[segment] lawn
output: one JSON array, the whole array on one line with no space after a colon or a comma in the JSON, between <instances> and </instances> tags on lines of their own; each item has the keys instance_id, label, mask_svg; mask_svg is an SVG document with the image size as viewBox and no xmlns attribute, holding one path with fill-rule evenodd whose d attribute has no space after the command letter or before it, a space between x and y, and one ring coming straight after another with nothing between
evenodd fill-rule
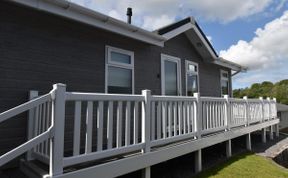
<instances>
[{"instance_id":1,"label":"lawn","mask_svg":"<svg viewBox=\"0 0 288 178\"><path fill-rule=\"evenodd\" d=\"M246 153L244 154L236 155L223 164L220 164L210 169L206 170L197 176L195 177L198 178L207 178L205 177L214 178L236 178L243 177L247 178L251 177L256 178L282 178L286 177L288 178L288 170L282 167L281 167L271 160L254 154L252 153Z\"/></svg>"}]
</instances>

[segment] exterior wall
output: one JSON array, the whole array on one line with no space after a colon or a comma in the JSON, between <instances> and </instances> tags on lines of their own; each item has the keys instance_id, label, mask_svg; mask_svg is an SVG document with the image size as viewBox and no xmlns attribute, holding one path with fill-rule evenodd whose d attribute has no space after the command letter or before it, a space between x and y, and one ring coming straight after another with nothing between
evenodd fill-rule
<instances>
[{"instance_id":1,"label":"exterior wall","mask_svg":"<svg viewBox=\"0 0 288 178\"><path fill-rule=\"evenodd\" d=\"M281 111L280 118L279 129L283 129L288 128L288 111Z\"/></svg>"},{"instance_id":2,"label":"exterior wall","mask_svg":"<svg viewBox=\"0 0 288 178\"><path fill-rule=\"evenodd\" d=\"M204 63L201 58L185 36L186 35L180 35L171 40L166 43L164 48L154 46L85 25L48 14L10 4L1 0L0 5L0 105L0 112L1 112L27 101L29 90L38 90L41 94L46 93L52 89L52 84L57 83L66 83L68 91L97 92L105 92L105 46L107 45L133 51L135 60L135 93L141 93L141 90L146 89L152 90L152 94L161 94L161 79L160 75L161 71L161 53L163 53L182 58L181 66L182 70L182 83L183 95L185 91L185 59L199 63L200 89L201 95L206 96L220 96L220 67L212 64ZM13 119L0 124L0 154L24 142L26 138L26 115L22 115L17 119Z\"/></svg>"}]
</instances>

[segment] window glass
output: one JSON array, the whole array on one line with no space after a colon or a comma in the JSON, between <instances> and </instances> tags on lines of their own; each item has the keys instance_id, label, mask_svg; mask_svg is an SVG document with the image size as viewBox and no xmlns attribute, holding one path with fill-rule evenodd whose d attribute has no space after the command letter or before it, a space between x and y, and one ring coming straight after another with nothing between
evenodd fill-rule
<instances>
[{"instance_id":1,"label":"window glass","mask_svg":"<svg viewBox=\"0 0 288 178\"><path fill-rule=\"evenodd\" d=\"M224 78L228 78L228 72L222 72L222 77Z\"/></svg>"},{"instance_id":2,"label":"window glass","mask_svg":"<svg viewBox=\"0 0 288 178\"><path fill-rule=\"evenodd\" d=\"M127 93L132 93L132 70L130 69L126 69L117 67L109 66L108 69L108 93L124 93L129 94Z\"/></svg>"},{"instance_id":3,"label":"window glass","mask_svg":"<svg viewBox=\"0 0 288 178\"><path fill-rule=\"evenodd\" d=\"M196 65L190 64L188 64L188 71L191 72L197 72L197 70L198 70Z\"/></svg>"},{"instance_id":4,"label":"window glass","mask_svg":"<svg viewBox=\"0 0 288 178\"><path fill-rule=\"evenodd\" d=\"M228 92L229 84L228 80L222 80L221 83L221 87L222 95L228 95Z\"/></svg>"},{"instance_id":5,"label":"window glass","mask_svg":"<svg viewBox=\"0 0 288 178\"><path fill-rule=\"evenodd\" d=\"M193 92L194 93L198 92L198 76L195 74L187 74L187 96L193 96Z\"/></svg>"},{"instance_id":6,"label":"window glass","mask_svg":"<svg viewBox=\"0 0 288 178\"><path fill-rule=\"evenodd\" d=\"M165 61L165 95L174 95L174 96L178 95L178 91L177 70L177 62Z\"/></svg>"},{"instance_id":7,"label":"window glass","mask_svg":"<svg viewBox=\"0 0 288 178\"><path fill-rule=\"evenodd\" d=\"M126 54L119 53L117 52L111 51L111 61L121 63L127 64L131 64L131 56Z\"/></svg>"}]
</instances>

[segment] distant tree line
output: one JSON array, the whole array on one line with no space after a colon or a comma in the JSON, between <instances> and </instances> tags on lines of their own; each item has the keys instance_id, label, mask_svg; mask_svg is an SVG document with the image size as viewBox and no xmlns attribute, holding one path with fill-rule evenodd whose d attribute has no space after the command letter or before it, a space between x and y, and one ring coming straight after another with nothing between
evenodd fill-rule
<instances>
[{"instance_id":1,"label":"distant tree line","mask_svg":"<svg viewBox=\"0 0 288 178\"><path fill-rule=\"evenodd\" d=\"M274 97L276 98L278 103L287 104L288 104L288 79L284 80L283 80L274 84L271 82L263 81L265 82L260 83L256 83L251 85L251 87L249 87L242 89L237 89L233 90L233 97L237 98L241 98L245 96L248 96L248 98L258 98L262 96L265 98L268 97Z\"/></svg>"}]
</instances>

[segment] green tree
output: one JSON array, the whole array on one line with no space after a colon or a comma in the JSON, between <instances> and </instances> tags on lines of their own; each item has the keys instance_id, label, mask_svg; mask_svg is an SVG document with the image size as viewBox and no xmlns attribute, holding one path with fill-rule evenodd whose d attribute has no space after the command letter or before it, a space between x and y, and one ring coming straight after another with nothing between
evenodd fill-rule
<instances>
[{"instance_id":1,"label":"green tree","mask_svg":"<svg viewBox=\"0 0 288 178\"><path fill-rule=\"evenodd\" d=\"M258 98L261 96L265 98L270 97L274 97L278 100L276 101L283 104L288 104L288 78L287 80L283 80L278 82L274 84L272 82L266 81L265 81L261 83L255 83L250 86L252 87L248 87L244 89L237 89L233 90L233 96L236 98L242 98L243 96L247 96L250 98Z\"/></svg>"}]
</instances>

